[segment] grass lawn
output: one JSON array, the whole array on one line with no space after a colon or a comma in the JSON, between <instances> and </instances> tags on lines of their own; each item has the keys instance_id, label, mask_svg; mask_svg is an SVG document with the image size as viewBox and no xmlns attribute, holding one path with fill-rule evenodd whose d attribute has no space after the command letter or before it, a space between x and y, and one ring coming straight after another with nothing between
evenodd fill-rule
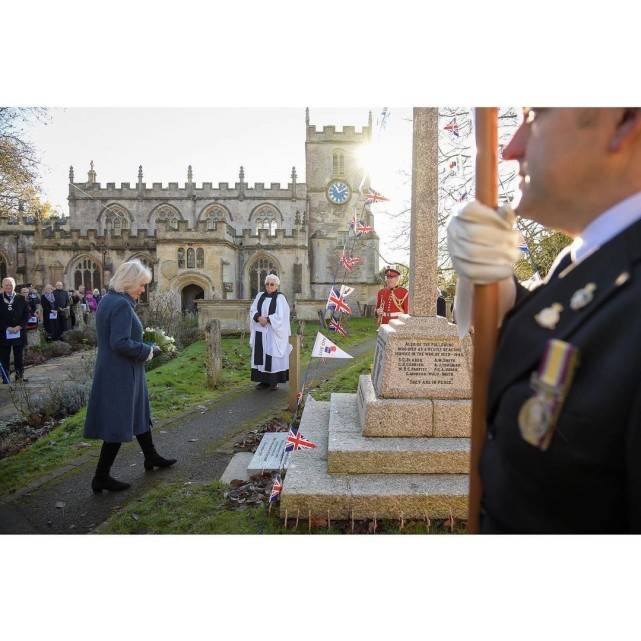
<instances>
[{"instance_id":1,"label":"grass lawn","mask_svg":"<svg viewBox=\"0 0 641 641\"><path fill-rule=\"evenodd\" d=\"M99 528L100 533L119 534L296 534L308 534L309 525L306 519L301 519L295 529L295 518L289 518L287 529L278 514L278 507L274 506L270 515L265 506L253 506L243 510L234 510L226 507L224 493L230 487L219 482L203 485L165 484L153 490L143 497L132 502L115 514ZM399 521L378 520L376 534L441 534L450 533L450 528L444 527L442 522L433 522L428 530L427 524L423 522L408 522L401 531ZM338 534L352 531L350 522L330 523L330 529L325 525L312 528L311 532L317 534ZM463 522L455 523L454 533L463 533L465 529ZM359 523L356 532L363 532L364 526Z\"/></svg>"},{"instance_id":2,"label":"grass lawn","mask_svg":"<svg viewBox=\"0 0 641 641\"><path fill-rule=\"evenodd\" d=\"M247 337L227 336L222 338L223 348L223 365L222 376L219 386L212 390L207 388L204 363L205 351L205 341L199 341L189 346L175 359L147 373L148 388L153 418L160 421L180 414L199 404L216 400L227 394L250 386L250 350ZM101 441L83 441L82 434L86 409L66 419L46 436L23 450L0 461L0 496L15 491L41 476L100 446ZM331 337L340 347L347 347L374 336L376 329L375 320L368 318L350 319L346 324L351 334L347 337ZM307 323L301 353L302 364L307 364L310 359L310 353L319 323Z\"/></svg>"}]
</instances>

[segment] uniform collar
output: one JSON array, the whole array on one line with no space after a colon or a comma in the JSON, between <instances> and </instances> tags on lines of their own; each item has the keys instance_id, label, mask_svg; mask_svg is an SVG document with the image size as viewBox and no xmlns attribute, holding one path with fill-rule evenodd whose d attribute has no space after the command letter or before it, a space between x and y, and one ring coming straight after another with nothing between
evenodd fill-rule
<instances>
[{"instance_id":1,"label":"uniform collar","mask_svg":"<svg viewBox=\"0 0 641 641\"><path fill-rule=\"evenodd\" d=\"M573 262L580 262L603 245L633 224L641 219L641 191L613 205L591 222L573 242L570 246L571 257Z\"/></svg>"}]
</instances>

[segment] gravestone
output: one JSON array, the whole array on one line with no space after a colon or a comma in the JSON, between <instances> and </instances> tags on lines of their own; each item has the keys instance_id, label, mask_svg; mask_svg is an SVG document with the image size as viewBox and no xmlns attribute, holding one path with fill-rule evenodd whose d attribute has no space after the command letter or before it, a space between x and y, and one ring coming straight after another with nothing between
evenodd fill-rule
<instances>
[{"instance_id":1,"label":"gravestone","mask_svg":"<svg viewBox=\"0 0 641 641\"><path fill-rule=\"evenodd\" d=\"M207 324L205 328L206 348L206 358L207 384L209 388L214 388L218 384L222 367L222 354L220 321L216 319L212 319Z\"/></svg>"}]
</instances>

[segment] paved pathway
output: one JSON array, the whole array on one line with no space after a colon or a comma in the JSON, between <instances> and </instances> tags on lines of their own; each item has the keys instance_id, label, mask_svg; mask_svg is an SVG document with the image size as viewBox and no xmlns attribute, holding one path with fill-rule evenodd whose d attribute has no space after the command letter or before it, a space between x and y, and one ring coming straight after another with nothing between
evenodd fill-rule
<instances>
[{"instance_id":1,"label":"paved pathway","mask_svg":"<svg viewBox=\"0 0 641 641\"><path fill-rule=\"evenodd\" d=\"M205 404L188 415L182 415L156 427L154 431L155 443L160 454L178 458L178 463L170 469L144 472L142 455L136 441L123 445L113 468L115 478L132 483L132 488L124 492L93 495L90 486L98 455L96 451L12 496L0 501L0 533L88 533L108 518L112 512L133 499L143 495L162 482L210 481L219 479L233 454L233 444L239 435L249 430L287 404L288 389L286 384L276 392L253 390L234 393L215 403ZM352 361L330 359L321 367L311 370L314 379L323 378L331 372L348 366ZM375 338L350 347L351 355L358 356L374 350Z\"/></svg>"},{"instance_id":2,"label":"paved pathway","mask_svg":"<svg viewBox=\"0 0 641 641\"><path fill-rule=\"evenodd\" d=\"M52 383L88 380L95 361L94 352L88 350L76 352L66 356L51 359L39 365L26 366L24 374L27 388L36 392L40 389L45 388ZM17 412L10 396L9 385L0 385L0 422L15 419Z\"/></svg>"}]
</instances>

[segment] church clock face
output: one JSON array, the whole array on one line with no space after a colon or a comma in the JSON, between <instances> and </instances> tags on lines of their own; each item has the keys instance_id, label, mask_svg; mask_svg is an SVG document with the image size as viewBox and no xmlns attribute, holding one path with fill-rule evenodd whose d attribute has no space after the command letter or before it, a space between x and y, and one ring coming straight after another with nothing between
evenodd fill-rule
<instances>
[{"instance_id":1,"label":"church clock face","mask_svg":"<svg viewBox=\"0 0 641 641\"><path fill-rule=\"evenodd\" d=\"M351 196L351 190L349 186L345 181L339 180L335 180L330 182L327 188L327 197L330 202L336 205L342 205L348 202Z\"/></svg>"}]
</instances>

